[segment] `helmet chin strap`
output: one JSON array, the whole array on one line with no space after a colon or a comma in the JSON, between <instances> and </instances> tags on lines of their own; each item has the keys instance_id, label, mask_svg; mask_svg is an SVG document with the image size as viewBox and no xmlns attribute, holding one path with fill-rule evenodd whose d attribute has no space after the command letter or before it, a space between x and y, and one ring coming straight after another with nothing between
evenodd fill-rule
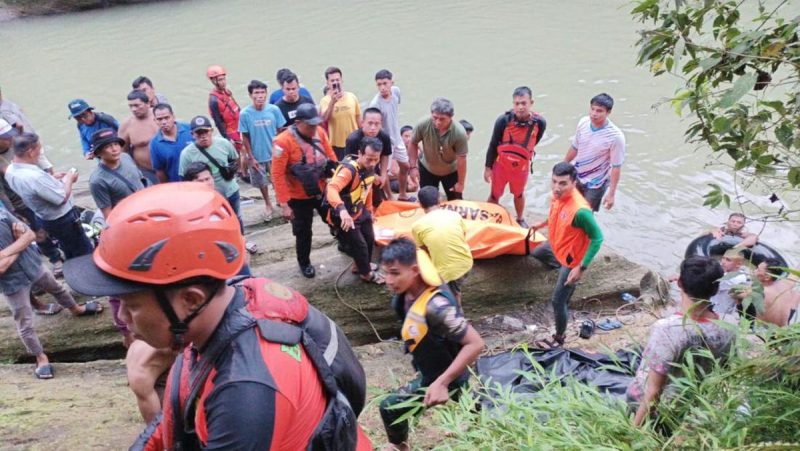
<instances>
[{"instance_id":1,"label":"helmet chin strap","mask_svg":"<svg viewBox=\"0 0 800 451\"><path fill-rule=\"evenodd\" d=\"M220 284L211 292L201 304L182 320L179 319L167 296L165 288L157 288L154 290L156 298L161 309L164 313L170 323L170 331L172 335L171 348L175 351L179 351L185 347L185 335L188 331L188 325L194 319L208 306L224 284Z\"/></svg>"}]
</instances>

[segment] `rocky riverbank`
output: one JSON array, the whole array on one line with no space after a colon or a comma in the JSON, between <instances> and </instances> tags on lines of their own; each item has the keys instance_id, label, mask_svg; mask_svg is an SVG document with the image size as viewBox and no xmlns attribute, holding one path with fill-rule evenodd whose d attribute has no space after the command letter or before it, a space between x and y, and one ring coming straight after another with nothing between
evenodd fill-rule
<instances>
[{"instance_id":1,"label":"rocky riverbank","mask_svg":"<svg viewBox=\"0 0 800 451\"><path fill-rule=\"evenodd\" d=\"M27 16L48 15L110 7L117 5L121 5L159 1L164 0L6 0L0 2L0 22L20 17Z\"/></svg>"}]
</instances>

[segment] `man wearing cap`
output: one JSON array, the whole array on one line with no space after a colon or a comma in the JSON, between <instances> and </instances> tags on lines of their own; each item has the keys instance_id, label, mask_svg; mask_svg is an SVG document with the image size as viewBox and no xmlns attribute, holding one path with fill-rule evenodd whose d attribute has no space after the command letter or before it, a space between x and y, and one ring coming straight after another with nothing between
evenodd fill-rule
<instances>
[{"instance_id":1,"label":"man wearing cap","mask_svg":"<svg viewBox=\"0 0 800 451\"><path fill-rule=\"evenodd\" d=\"M142 174L131 157L123 151L124 140L117 135L112 129L102 129L93 134L91 144L91 150L100 161L90 177L89 184L90 191L96 205L102 212L104 217L107 218L113 207L123 199L129 195L144 188L142 181Z\"/></svg>"},{"instance_id":2,"label":"man wearing cap","mask_svg":"<svg viewBox=\"0 0 800 451\"><path fill-rule=\"evenodd\" d=\"M91 146L90 143L92 134L98 130L106 128L110 128L116 131L119 129L119 124L115 118L105 113L97 112L83 99L76 99L68 103L68 108L70 111L70 117L76 119L84 156L88 159L94 158L94 154L90 150Z\"/></svg>"},{"instance_id":3,"label":"man wearing cap","mask_svg":"<svg viewBox=\"0 0 800 451\"><path fill-rule=\"evenodd\" d=\"M14 138L13 145L14 158L6 173L6 178L10 186L36 215L43 220L43 227L53 238L57 239L67 260L91 252L94 246L84 233L78 212L74 206L72 198L72 188L78 177L78 172L74 168L67 172L60 172L50 175L36 165L42 147L37 134L24 133Z\"/></svg>"},{"instance_id":4,"label":"man wearing cap","mask_svg":"<svg viewBox=\"0 0 800 451\"><path fill-rule=\"evenodd\" d=\"M66 264L66 279L76 291L89 295L118 295L122 300L122 317L130 324L135 334L156 349L171 348L182 353L172 366L165 391L163 415L151 423L130 449L282 449L369 449L369 441L355 422L366 398L366 382L363 371L342 331L298 293L267 279L251 279L242 286L226 284L226 279L234 276L244 264L244 240L234 217L219 214L228 208L224 197L200 183L163 184L135 193L116 206L96 253ZM319 426L323 418L337 424L335 438L326 437L327 428ZM330 336L326 342L317 338L322 330ZM347 446L337 440L349 438Z\"/></svg>"},{"instance_id":5,"label":"man wearing cap","mask_svg":"<svg viewBox=\"0 0 800 451\"><path fill-rule=\"evenodd\" d=\"M182 181L178 170L181 153L186 146L192 143L193 139L189 123L177 122L172 107L168 104L158 104L153 109L153 115L156 123L160 129L150 142L150 159L158 178L161 183Z\"/></svg>"},{"instance_id":6,"label":"man wearing cap","mask_svg":"<svg viewBox=\"0 0 800 451\"><path fill-rule=\"evenodd\" d=\"M326 184L325 169L338 160L330 145L326 132L318 126L322 121L313 104L301 104L296 111L296 123L279 134L273 141L273 179L277 201L282 207L282 216L291 221L293 233L296 238L296 251L298 264L304 277L311 278L315 277L315 269L310 260L313 216L315 209L325 222L326 215L322 207L322 199Z\"/></svg>"},{"instance_id":7,"label":"man wearing cap","mask_svg":"<svg viewBox=\"0 0 800 451\"><path fill-rule=\"evenodd\" d=\"M149 144L158 132L159 128L154 119L147 95L141 91L132 90L127 97L129 108L132 114L124 120L119 129L119 137L125 141L125 150L130 152L136 164L152 185L159 182L151 163Z\"/></svg>"},{"instance_id":8,"label":"man wearing cap","mask_svg":"<svg viewBox=\"0 0 800 451\"><path fill-rule=\"evenodd\" d=\"M204 116L196 116L189 122L194 142L189 144L181 153L179 163L179 175L183 177L188 166L194 161L202 161L208 164L214 178L216 190L225 196L238 217L243 232L243 223L240 212L240 190L234 174L226 174L230 177L226 178L224 172L228 172L232 162L238 162L238 155L231 142L223 138L212 136L213 127L210 120Z\"/></svg>"}]
</instances>

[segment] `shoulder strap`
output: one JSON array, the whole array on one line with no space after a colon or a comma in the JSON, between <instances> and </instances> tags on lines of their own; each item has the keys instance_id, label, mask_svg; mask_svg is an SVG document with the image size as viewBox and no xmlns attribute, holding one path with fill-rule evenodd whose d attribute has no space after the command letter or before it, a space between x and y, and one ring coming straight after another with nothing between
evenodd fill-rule
<instances>
[{"instance_id":1,"label":"shoulder strap","mask_svg":"<svg viewBox=\"0 0 800 451\"><path fill-rule=\"evenodd\" d=\"M314 150L319 152L327 158L327 155L324 151L319 144L321 140L314 138L308 139L300 134L297 130L295 125L292 125L289 129L297 141L302 141L307 143L311 145ZM302 163L303 165L307 164L307 159L305 154L301 146L301 151Z\"/></svg>"},{"instance_id":2,"label":"shoulder strap","mask_svg":"<svg viewBox=\"0 0 800 451\"><path fill-rule=\"evenodd\" d=\"M215 166L216 166L220 173L224 172L223 171L223 166L204 149L200 147L195 145L195 146L211 163Z\"/></svg>"},{"instance_id":3,"label":"shoulder strap","mask_svg":"<svg viewBox=\"0 0 800 451\"><path fill-rule=\"evenodd\" d=\"M137 190L133 183L117 172L111 169L104 164L99 162L99 168L109 174L115 177L119 180L123 182L131 192L131 194L137 191Z\"/></svg>"},{"instance_id":4,"label":"shoulder strap","mask_svg":"<svg viewBox=\"0 0 800 451\"><path fill-rule=\"evenodd\" d=\"M526 149L527 149L529 143L533 133L534 129L538 129L538 122L536 121L536 117L535 113L531 113L532 115L531 121L532 121L531 125L528 128L524 142L522 146Z\"/></svg>"}]
</instances>

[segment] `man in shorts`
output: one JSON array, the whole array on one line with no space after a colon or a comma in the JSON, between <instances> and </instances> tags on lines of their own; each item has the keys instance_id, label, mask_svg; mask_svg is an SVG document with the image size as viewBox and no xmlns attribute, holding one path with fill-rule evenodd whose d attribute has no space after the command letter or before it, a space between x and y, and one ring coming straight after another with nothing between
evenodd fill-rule
<instances>
[{"instance_id":1,"label":"man in shorts","mask_svg":"<svg viewBox=\"0 0 800 451\"><path fill-rule=\"evenodd\" d=\"M578 172L579 181L578 188L589 203L594 212L598 211L602 201L607 210L614 206L617 186L621 175L621 170L625 157L625 138L622 132L608 117L611 113L614 102L612 97L604 92L590 99L590 114L580 120L564 161L573 162Z\"/></svg>"},{"instance_id":2,"label":"man in shorts","mask_svg":"<svg viewBox=\"0 0 800 451\"><path fill-rule=\"evenodd\" d=\"M410 200L406 192L409 165L408 154L403 140L401 136L399 121L399 105L401 101L401 91L393 82L393 74L385 69L376 72L375 79L378 92L368 106L379 109L382 114L382 129L391 139L392 166L397 166L397 175L399 191L398 200L405 201ZM384 191L387 199L391 199L391 192L385 184Z\"/></svg>"},{"instance_id":3,"label":"man in shorts","mask_svg":"<svg viewBox=\"0 0 800 451\"><path fill-rule=\"evenodd\" d=\"M546 129L546 120L531 110L534 102L530 88L522 86L515 89L512 95L513 109L502 114L496 121L487 152L484 174L484 180L492 185L488 202L498 203L507 184L514 198L514 203L518 224L523 227L529 227L524 218L525 199L524 194L532 161L535 156L535 147L541 139Z\"/></svg>"},{"instance_id":4,"label":"man in shorts","mask_svg":"<svg viewBox=\"0 0 800 451\"><path fill-rule=\"evenodd\" d=\"M281 111L277 106L267 103L267 84L253 79L248 86L248 92L253 103L241 111L239 118L239 132L241 133L244 146L244 156L247 163L251 184L260 190L265 203L264 221L272 220L273 208L269 193L269 176L271 172L272 150L272 142L278 131L285 123L285 119Z\"/></svg>"}]
</instances>

